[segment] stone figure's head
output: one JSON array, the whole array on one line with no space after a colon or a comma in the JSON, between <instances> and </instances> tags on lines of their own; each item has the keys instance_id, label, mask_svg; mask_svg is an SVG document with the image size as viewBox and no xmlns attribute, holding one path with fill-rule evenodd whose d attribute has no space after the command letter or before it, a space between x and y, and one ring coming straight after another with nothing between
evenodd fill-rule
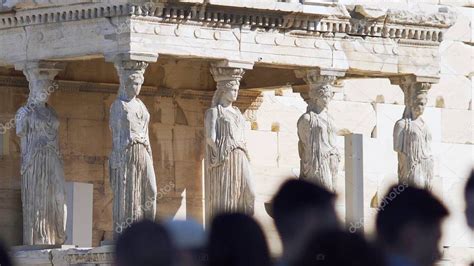
<instances>
[{"instance_id":1,"label":"stone figure's head","mask_svg":"<svg viewBox=\"0 0 474 266\"><path fill-rule=\"evenodd\" d=\"M144 81L144 77L142 73L132 72L130 72L125 74L123 78L121 78L121 96L123 99L130 100L139 95L140 91L141 91L141 87Z\"/></svg>"},{"instance_id":2,"label":"stone figure's head","mask_svg":"<svg viewBox=\"0 0 474 266\"><path fill-rule=\"evenodd\" d=\"M218 82L217 87L217 89L215 95L215 99L217 104L221 104L225 102L230 103L232 103L236 101L238 96L239 86L240 88L240 82L236 80L232 80L228 81L224 81Z\"/></svg>"},{"instance_id":3,"label":"stone figure's head","mask_svg":"<svg viewBox=\"0 0 474 266\"><path fill-rule=\"evenodd\" d=\"M57 89L58 85L53 81L48 73L42 74L40 70L40 73L32 74L31 73L27 74L27 78L29 82L29 91L30 89L28 100L28 104L37 104L41 105L45 104L48 100L50 95L53 91Z\"/></svg>"},{"instance_id":4,"label":"stone figure's head","mask_svg":"<svg viewBox=\"0 0 474 266\"><path fill-rule=\"evenodd\" d=\"M322 84L311 84L310 87L309 94L310 100L312 105L315 105L321 108L326 108L334 95L334 93L331 89L331 86L328 84L320 85Z\"/></svg>"},{"instance_id":5,"label":"stone figure's head","mask_svg":"<svg viewBox=\"0 0 474 266\"><path fill-rule=\"evenodd\" d=\"M414 89L413 94L412 92L412 97L411 102L412 100L411 107L411 113L412 119L415 119L421 116L424 112L427 102L427 90L423 89Z\"/></svg>"},{"instance_id":6,"label":"stone figure's head","mask_svg":"<svg viewBox=\"0 0 474 266\"><path fill-rule=\"evenodd\" d=\"M215 106L223 104L229 104L235 102L237 99L240 86L240 81L242 77L244 72L242 69L228 68L211 68L211 72L216 80L217 86L212 102L212 106Z\"/></svg>"},{"instance_id":7,"label":"stone figure's head","mask_svg":"<svg viewBox=\"0 0 474 266\"><path fill-rule=\"evenodd\" d=\"M141 90L142 85L144 81L144 75L145 69L148 64L144 62L129 61L125 61L120 64L115 64L119 75L120 81L119 97L124 100L129 101L138 96Z\"/></svg>"}]
</instances>

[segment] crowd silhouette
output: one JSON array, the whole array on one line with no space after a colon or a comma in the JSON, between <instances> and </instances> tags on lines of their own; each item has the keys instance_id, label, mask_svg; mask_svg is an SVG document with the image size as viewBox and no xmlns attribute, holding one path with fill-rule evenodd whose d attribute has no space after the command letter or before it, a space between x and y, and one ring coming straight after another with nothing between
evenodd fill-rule
<instances>
[{"instance_id":1,"label":"crowd silhouette","mask_svg":"<svg viewBox=\"0 0 474 266\"><path fill-rule=\"evenodd\" d=\"M242 213L223 213L214 217L206 232L196 221L182 221L170 220L162 223L145 220L133 224L120 235L115 245L115 260L114 265L119 266L304 266L432 266L441 259L440 246L442 221L449 215L448 209L428 190L412 187L393 186L385 196L385 206L378 209L375 222L376 232L374 237L368 237L356 231L346 230L337 217L335 207L335 194L319 186L304 180L290 179L282 185L272 200L270 212L282 242L282 254L276 258L271 255L264 233L256 220L250 216ZM474 230L474 170L468 179L465 189L466 219L468 226ZM13 265L4 246L0 242L0 265L5 266ZM398 194L391 193L398 188Z\"/></svg>"}]
</instances>

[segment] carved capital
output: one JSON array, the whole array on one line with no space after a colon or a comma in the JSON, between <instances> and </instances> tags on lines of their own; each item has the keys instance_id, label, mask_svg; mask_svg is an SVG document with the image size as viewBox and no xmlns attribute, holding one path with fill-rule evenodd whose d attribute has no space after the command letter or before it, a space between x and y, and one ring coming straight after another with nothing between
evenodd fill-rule
<instances>
[{"instance_id":1,"label":"carved capital","mask_svg":"<svg viewBox=\"0 0 474 266\"><path fill-rule=\"evenodd\" d=\"M302 78L309 86L309 98L314 99L320 96L325 93L330 93L334 92L334 85L338 77L344 76L344 72L339 70L327 69L322 69L318 68L316 69L312 69L296 70L295 73L298 78Z\"/></svg>"},{"instance_id":2,"label":"carved capital","mask_svg":"<svg viewBox=\"0 0 474 266\"><path fill-rule=\"evenodd\" d=\"M253 62L237 60L223 60L212 63L213 68L214 67L218 67L235 68L241 68L246 70L253 69L254 62L253 64Z\"/></svg>"},{"instance_id":3,"label":"carved capital","mask_svg":"<svg viewBox=\"0 0 474 266\"><path fill-rule=\"evenodd\" d=\"M231 86L235 84L239 85L240 87L240 82L242 78L245 73L245 70L241 68L225 67L216 66L215 64L212 64L210 70L211 73L213 77L217 84L217 90Z\"/></svg>"},{"instance_id":4,"label":"carved capital","mask_svg":"<svg viewBox=\"0 0 474 266\"><path fill-rule=\"evenodd\" d=\"M210 70L212 75L214 79L217 83L222 82L231 81L235 81L240 82L240 81L245 73L246 72L242 68L238 68L220 67L211 66Z\"/></svg>"},{"instance_id":5,"label":"carved capital","mask_svg":"<svg viewBox=\"0 0 474 266\"><path fill-rule=\"evenodd\" d=\"M129 52L125 53L115 53L105 54L105 60L109 62L128 61L142 61L150 63L152 63L156 62L158 58L158 54L149 53L135 52Z\"/></svg>"},{"instance_id":6,"label":"carved capital","mask_svg":"<svg viewBox=\"0 0 474 266\"><path fill-rule=\"evenodd\" d=\"M56 75L61 71L65 69L66 63L62 62L46 61L28 61L15 64L15 69L23 71L23 72L27 78L32 78L45 80L48 79L53 80Z\"/></svg>"},{"instance_id":7,"label":"carved capital","mask_svg":"<svg viewBox=\"0 0 474 266\"><path fill-rule=\"evenodd\" d=\"M133 73L140 73L143 75L148 65L148 63L143 61L127 60L118 60L116 61L115 61L114 65L117 70L120 77L130 72Z\"/></svg>"},{"instance_id":8,"label":"carved capital","mask_svg":"<svg viewBox=\"0 0 474 266\"><path fill-rule=\"evenodd\" d=\"M297 78L302 78L308 85L317 84L327 84L332 83L339 77L343 77L345 74L344 70L332 69L314 68L316 69L308 69L296 70L295 73Z\"/></svg>"}]
</instances>

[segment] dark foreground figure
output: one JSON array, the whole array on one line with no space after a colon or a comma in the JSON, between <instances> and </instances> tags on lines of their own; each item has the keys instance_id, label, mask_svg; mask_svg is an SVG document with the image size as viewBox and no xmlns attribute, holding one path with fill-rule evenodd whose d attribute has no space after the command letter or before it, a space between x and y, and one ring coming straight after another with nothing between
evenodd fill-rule
<instances>
[{"instance_id":1,"label":"dark foreground figure","mask_svg":"<svg viewBox=\"0 0 474 266\"><path fill-rule=\"evenodd\" d=\"M244 214L235 213L233 214L223 214L216 217L212 222L209 240L208 252L209 260L208 266L268 266L272 265L271 263L269 250L262 230L253 218Z\"/></svg>"},{"instance_id":2,"label":"dark foreground figure","mask_svg":"<svg viewBox=\"0 0 474 266\"><path fill-rule=\"evenodd\" d=\"M439 245L441 237L441 228L442 222L448 215L448 211L444 205L427 190L409 187L403 189L394 194L392 192L397 191L397 186L393 186L385 197L385 201L388 202L379 212L376 219L376 225L378 241L380 245L385 251L390 266L433 266L441 257L441 253L439 249Z\"/></svg>"},{"instance_id":3,"label":"dark foreground figure","mask_svg":"<svg viewBox=\"0 0 474 266\"><path fill-rule=\"evenodd\" d=\"M386 266L382 253L364 239L364 237L356 233L352 233L340 231L333 231L313 235L300 256L292 266L379 266Z\"/></svg>"},{"instance_id":4,"label":"dark foreground figure","mask_svg":"<svg viewBox=\"0 0 474 266\"><path fill-rule=\"evenodd\" d=\"M144 220L134 224L123 232L119 237L116 244L115 251L116 260L115 265L118 266L136 266L140 265L147 266L172 266L174 250L172 243L168 234L163 226L154 222L146 220Z\"/></svg>"}]
</instances>

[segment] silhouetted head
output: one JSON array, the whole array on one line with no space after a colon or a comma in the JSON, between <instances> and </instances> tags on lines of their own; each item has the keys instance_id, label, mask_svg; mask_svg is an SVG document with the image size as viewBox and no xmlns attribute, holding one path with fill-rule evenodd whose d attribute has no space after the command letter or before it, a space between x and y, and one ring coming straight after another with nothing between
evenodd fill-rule
<instances>
[{"instance_id":1,"label":"silhouetted head","mask_svg":"<svg viewBox=\"0 0 474 266\"><path fill-rule=\"evenodd\" d=\"M170 236L176 252L175 255L175 264L172 266L196 266L205 265L206 259L205 249L207 237L202 226L193 220L169 220L164 223L165 227Z\"/></svg>"},{"instance_id":2,"label":"silhouetted head","mask_svg":"<svg viewBox=\"0 0 474 266\"><path fill-rule=\"evenodd\" d=\"M384 266L385 264L384 258L378 250L371 244L364 239L364 237L356 233L351 233L340 231L329 231L324 233L314 234L311 236L300 257L295 262L292 266L379 266Z\"/></svg>"},{"instance_id":3,"label":"silhouetted head","mask_svg":"<svg viewBox=\"0 0 474 266\"><path fill-rule=\"evenodd\" d=\"M171 240L163 226L154 222L148 220L144 220L133 224L120 235L117 241L115 249L116 258L116 266L133 266L137 265L160 266L172 266L174 249L172 246Z\"/></svg>"},{"instance_id":4,"label":"silhouetted head","mask_svg":"<svg viewBox=\"0 0 474 266\"><path fill-rule=\"evenodd\" d=\"M244 214L224 214L216 216L212 222L208 245L208 257L209 261L208 266L270 266L271 262L268 247L263 232L254 219Z\"/></svg>"},{"instance_id":5,"label":"silhouetted head","mask_svg":"<svg viewBox=\"0 0 474 266\"><path fill-rule=\"evenodd\" d=\"M3 266L11 266L13 265L7 250L6 248L0 240L0 265Z\"/></svg>"},{"instance_id":6,"label":"silhouetted head","mask_svg":"<svg viewBox=\"0 0 474 266\"><path fill-rule=\"evenodd\" d=\"M383 208L379 208L376 220L376 226L379 242L386 250L389 255L394 255L403 257L421 266L431 265L440 258L440 254L438 246L441 238L441 224L443 220L448 214L446 207L427 190L405 186L403 190L398 189L400 186L393 186L383 200L385 204Z\"/></svg>"},{"instance_id":7,"label":"silhouetted head","mask_svg":"<svg viewBox=\"0 0 474 266\"><path fill-rule=\"evenodd\" d=\"M289 249L298 250L298 245L302 245L308 235L314 231L318 232L329 229L335 229L339 228L339 223L334 206L335 195L324 188L310 182L302 180L290 179L283 184L273 199L272 204L272 212L275 224L283 243L284 256L293 256L287 253L294 253Z\"/></svg>"},{"instance_id":8,"label":"silhouetted head","mask_svg":"<svg viewBox=\"0 0 474 266\"><path fill-rule=\"evenodd\" d=\"M470 176L466 185L465 192L466 208L465 213L466 211L466 216L467 222L470 228L474 230L474 170L473 170L470 175Z\"/></svg>"}]
</instances>

